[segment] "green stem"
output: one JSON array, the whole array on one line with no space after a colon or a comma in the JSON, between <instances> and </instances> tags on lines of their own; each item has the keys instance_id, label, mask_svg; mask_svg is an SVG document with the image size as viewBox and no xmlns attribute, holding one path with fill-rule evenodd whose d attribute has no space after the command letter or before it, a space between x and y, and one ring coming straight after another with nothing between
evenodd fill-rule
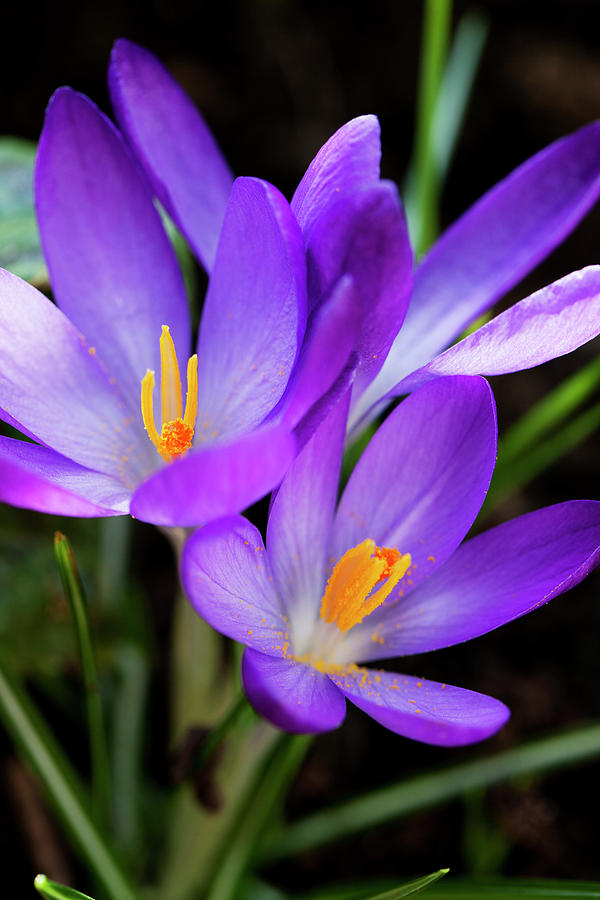
<instances>
[{"instance_id":1,"label":"green stem","mask_svg":"<svg viewBox=\"0 0 600 900\"><path fill-rule=\"evenodd\" d=\"M418 229L415 238L415 245L417 256L425 252L434 240L438 229L438 215L440 180L434 143L434 119L446 58L451 15L451 0L426 0L422 40L418 95L414 161L415 185L415 203L418 214Z\"/></svg>"},{"instance_id":2,"label":"green stem","mask_svg":"<svg viewBox=\"0 0 600 900\"><path fill-rule=\"evenodd\" d=\"M286 734L281 736L273 752L266 762L262 772L257 781L249 790L242 814L238 817L208 895L208 900L235 900L239 895L240 884L245 875L254 851L273 817L274 811L287 786L295 774L309 746L310 736L295 736Z\"/></svg>"},{"instance_id":3,"label":"green stem","mask_svg":"<svg viewBox=\"0 0 600 900\"><path fill-rule=\"evenodd\" d=\"M427 807L433 806L461 796L465 791L490 785L513 777L539 773L558 766L575 763L600 753L600 723L543 739L481 759L450 767L438 772L417 777L364 795L347 802L301 819L288 827L278 839L273 839L264 853L265 860L279 859L347 836Z\"/></svg>"},{"instance_id":4,"label":"green stem","mask_svg":"<svg viewBox=\"0 0 600 900\"><path fill-rule=\"evenodd\" d=\"M100 827L108 825L110 818L110 770L101 698L99 688L95 656L91 636L86 602L82 584L70 543L65 536L57 531L54 541L55 553L65 594L69 603L74 622L79 647L86 698L90 743L92 778L92 805L95 820Z\"/></svg>"},{"instance_id":5,"label":"green stem","mask_svg":"<svg viewBox=\"0 0 600 900\"><path fill-rule=\"evenodd\" d=\"M22 754L42 783L62 823L84 860L102 884L110 900L137 900L135 892L86 810L88 803L84 789L54 737L22 688L13 678L0 655L0 716L7 730Z\"/></svg>"},{"instance_id":6,"label":"green stem","mask_svg":"<svg viewBox=\"0 0 600 900\"><path fill-rule=\"evenodd\" d=\"M213 755L231 729L236 725L242 712L249 707L243 690L235 700L219 722L214 725L199 748L192 761L189 774L191 778L198 774Z\"/></svg>"}]
</instances>

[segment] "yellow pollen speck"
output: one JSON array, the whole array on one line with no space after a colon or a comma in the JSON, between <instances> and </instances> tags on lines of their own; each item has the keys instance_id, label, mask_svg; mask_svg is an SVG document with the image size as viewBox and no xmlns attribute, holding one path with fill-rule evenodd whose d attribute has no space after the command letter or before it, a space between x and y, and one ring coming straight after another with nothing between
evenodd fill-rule
<instances>
[{"instance_id":1,"label":"yellow pollen speck","mask_svg":"<svg viewBox=\"0 0 600 900\"><path fill-rule=\"evenodd\" d=\"M94 347L89 347L88 349L88 353L92 356L94 356L96 353L96 348Z\"/></svg>"},{"instance_id":2,"label":"yellow pollen speck","mask_svg":"<svg viewBox=\"0 0 600 900\"><path fill-rule=\"evenodd\" d=\"M185 413L182 408L182 388L175 348L168 326L163 326L160 342L161 366L161 398L162 424L160 435L154 422L153 393L155 380L153 371L148 370L142 380L141 393L141 406L143 422L150 439L163 459L168 462L184 454L191 446L196 421L198 388L197 375L197 358L195 354L189 359L187 369L187 389Z\"/></svg>"},{"instance_id":3,"label":"yellow pollen speck","mask_svg":"<svg viewBox=\"0 0 600 900\"><path fill-rule=\"evenodd\" d=\"M400 554L399 550L383 547L377 547L372 539L367 539L360 544L348 550L335 565L326 587L322 600L320 614L322 619L329 623L335 622L340 631L345 632L356 625L382 604L407 571L411 562L410 554ZM377 591L373 590L379 582L385 582ZM380 638L374 634L373 640L379 642Z\"/></svg>"}]
</instances>

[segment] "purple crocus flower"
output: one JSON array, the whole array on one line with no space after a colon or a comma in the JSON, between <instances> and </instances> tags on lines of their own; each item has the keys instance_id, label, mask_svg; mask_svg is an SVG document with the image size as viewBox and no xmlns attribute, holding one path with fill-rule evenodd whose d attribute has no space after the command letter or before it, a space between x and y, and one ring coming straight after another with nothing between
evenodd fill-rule
<instances>
[{"instance_id":1,"label":"purple crocus flower","mask_svg":"<svg viewBox=\"0 0 600 900\"><path fill-rule=\"evenodd\" d=\"M528 368L571 351L600 333L600 268L596 265L573 273L527 297L443 353L465 328L519 281L568 234L596 201L600 187L600 123L594 123L553 144L527 161L483 197L439 238L412 275L410 247L396 188L379 177L380 149L379 125L375 116L361 116L345 124L319 151L292 197L291 208L300 226L308 253L308 310L318 310L341 275L352 276L356 294L360 360L353 387L350 428L356 431L396 396L407 393L440 374L494 375ZM211 268L231 177L212 135L190 100L152 53L122 39L113 50L108 78L116 116L161 200L207 268Z\"/></svg>"},{"instance_id":2,"label":"purple crocus flower","mask_svg":"<svg viewBox=\"0 0 600 900\"><path fill-rule=\"evenodd\" d=\"M36 204L42 244L57 305L22 280L0 269L0 416L33 442L0 436L0 500L46 512L84 516L127 514L165 526L190 526L243 509L278 484L297 449L292 431L344 370L354 343L352 283L344 278L333 289L327 315L313 316L307 326L306 261L301 231L287 202L274 187L258 179L227 180L218 239L195 354L191 355L190 322L182 275L154 204L153 191L119 132L89 99L65 87L55 94L48 107L36 164Z\"/></svg>"},{"instance_id":3,"label":"purple crocus flower","mask_svg":"<svg viewBox=\"0 0 600 900\"><path fill-rule=\"evenodd\" d=\"M481 740L500 728L510 713L501 701L461 688L363 666L383 658L427 652L474 638L534 609L578 583L600 561L600 502L576 501L550 506L501 525L462 543L483 501L493 472L496 450L495 406L489 385L482 377L450 376L423 386L399 405L374 435L336 504L348 406L347 394L320 425L291 466L273 502L268 522L266 550L258 530L240 515L216 521L191 535L184 550L181 569L185 588L196 610L219 631L246 645L242 669L245 690L254 707L275 725L293 732L321 732L337 727L344 719L346 698L393 732L428 743L452 746Z\"/></svg>"}]
</instances>

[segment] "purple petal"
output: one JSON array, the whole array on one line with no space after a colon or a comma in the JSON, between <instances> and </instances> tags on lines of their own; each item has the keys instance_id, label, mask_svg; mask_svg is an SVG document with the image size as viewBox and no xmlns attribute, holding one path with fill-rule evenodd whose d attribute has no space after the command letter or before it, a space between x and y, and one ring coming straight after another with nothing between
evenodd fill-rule
<instances>
[{"instance_id":1,"label":"purple petal","mask_svg":"<svg viewBox=\"0 0 600 900\"><path fill-rule=\"evenodd\" d=\"M524 163L486 194L444 233L416 270L413 295L403 328L370 392L369 406L385 395L408 374L427 363L454 340L468 324L516 284L564 239L596 201L600 187L600 123L596 122L552 144Z\"/></svg>"},{"instance_id":2,"label":"purple petal","mask_svg":"<svg viewBox=\"0 0 600 900\"><path fill-rule=\"evenodd\" d=\"M298 450L308 442L316 430L337 404L353 385L360 360L356 351L349 358L348 362L330 389L313 406L293 431L297 441Z\"/></svg>"},{"instance_id":3,"label":"purple petal","mask_svg":"<svg viewBox=\"0 0 600 900\"><path fill-rule=\"evenodd\" d=\"M314 434L290 467L273 502L268 521L267 538L268 553L276 587L285 605L295 639L303 643L318 616L318 608L324 588L325 572L330 533L336 504L349 401L348 391Z\"/></svg>"},{"instance_id":4,"label":"purple petal","mask_svg":"<svg viewBox=\"0 0 600 900\"><path fill-rule=\"evenodd\" d=\"M339 129L321 148L309 166L293 196L291 206L305 236L308 237L313 226L328 205L343 196L373 185L378 181L381 155L379 122L374 115L365 115L351 120Z\"/></svg>"},{"instance_id":5,"label":"purple petal","mask_svg":"<svg viewBox=\"0 0 600 900\"><path fill-rule=\"evenodd\" d=\"M258 179L240 178L234 184L216 259L205 302L198 344L198 425L209 437L215 429L220 434L231 435L255 426L276 406L285 389L303 337L306 323L305 264L302 237L285 198L272 186Z\"/></svg>"},{"instance_id":6,"label":"purple petal","mask_svg":"<svg viewBox=\"0 0 600 900\"><path fill-rule=\"evenodd\" d=\"M281 729L295 733L320 733L337 728L344 721L346 703L342 694L332 683L329 678L310 666L296 662L291 659L280 659L247 649L243 655L242 670L243 685L249 700L259 714Z\"/></svg>"},{"instance_id":7,"label":"purple petal","mask_svg":"<svg viewBox=\"0 0 600 900\"><path fill-rule=\"evenodd\" d=\"M104 475L86 469L45 447L0 436L0 501L13 505L51 514L86 517L118 515L128 512L129 494L120 483Z\"/></svg>"},{"instance_id":8,"label":"purple petal","mask_svg":"<svg viewBox=\"0 0 600 900\"><path fill-rule=\"evenodd\" d=\"M157 59L148 50L121 38L113 48L109 70L109 85L112 103L120 126L135 150L162 204L186 237L208 270L212 267L233 177L210 131L192 101Z\"/></svg>"},{"instance_id":9,"label":"purple petal","mask_svg":"<svg viewBox=\"0 0 600 900\"><path fill-rule=\"evenodd\" d=\"M383 620L381 634L385 643L373 650L375 654L389 656L430 651L474 638L537 608L581 581L600 562L600 502L582 500L567 502L535 511L494 528L464 543L440 570L402 602Z\"/></svg>"},{"instance_id":10,"label":"purple petal","mask_svg":"<svg viewBox=\"0 0 600 900\"><path fill-rule=\"evenodd\" d=\"M600 333L600 266L592 266L566 276L516 304L443 353L426 366L404 379L394 391L405 394L439 375L458 374L495 375L533 367L574 350Z\"/></svg>"},{"instance_id":11,"label":"purple petal","mask_svg":"<svg viewBox=\"0 0 600 900\"><path fill-rule=\"evenodd\" d=\"M412 567L402 583L405 590L420 582L445 561L463 539L479 511L491 479L496 453L496 420L493 396L486 380L458 376L453 378L439 379L404 400L377 431L357 464L341 499L335 523L331 556L337 560L349 549L369 536L379 545L398 548L402 553L411 553ZM376 611L354 630L371 629L379 617Z\"/></svg>"},{"instance_id":12,"label":"purple petal","mask_svg":"<svg viewBox=\"0 0 600 900\"><path fill-rule=\"evenodd\" d=\"M260 534L254 526L240 515L216 521L197 531L187 540L182 556L181 571L184 588L195 610L218 631L240 642L253 647L265 653L282 657L286 643L289 639L281 605L273 585L268 561Z\"/></svg>"},{"instance_id":13,"label":"purple petal","mask_svg":"<svg viewBox=\"0 0 600 900\"><path fill-rule=\"evenodd\" d=\"M296 442L287 430L275 426L262 428L231 442L193 450L182 458L160 469L139 487L132 498L131 512L135 517L157 525L190 527L239 512L258 500L279 484L296 453Z\"/></svg>"},{"instance_id":14,"label":"purple petal","mask_svg":"<svg viewBox=\"0 0 600 900\"><path fill-rule=\"evenodd\" d=\"M389 182L381 182L374 186L346 197L331 206L314 227L308 247L309 275L309 296L315 304L344 273L352 275L361 307L361 330L357 349L362 359L355 385L355 392L361 392L380 369L404 319L412 286L413 257L401 202L395 186Z\"/></svg>"},{"instance_id":15,"label":"purple petal","mask_svg":"<svg viewBox=\"0 0 600 900\"><path fill-rule=\"evenodd\" d=\"M88 98L65 87L54 93L47 110L36 162L35 182L36 204L41 240L57 302L97 350L122 391L139 403L140 381L148 368L159 370L159 341L162 324L169 325L179 353L185 361L189 353L190 339L187 302L182 278L171 246L154 207L152 193L118 131Z\"/></svg>"},{"instance_id":16,"label":"purple petal","mask_svg":"<svg viewBox=\"0 0 600 900\"><path fill-rule=\"evenodd\" d=\"M296 426L316 402L331 389L346 366L356 345L359 329L360 313L352 278L345 275L335 286L330 295L310 317L302 349L285 392L273 416L292 428Z\"/></svg>"},{"instance_id":17,"label":"purple petal","mask_svg":"<svg viewBox=\"0 0 600 900\"><path fill-rule=\"evenodd\" d=\"M91 469L121 477L124 483L134 485L142 473L153 469L157 456L144 431L139 411L127 405L107 374L98 356L60 310L33 287L10 273L0 269L0 405L14 423L58 452Z\"/></svg>"},{"instance_id":18,"label":"purple petal","mask_svg":"<svg viewBox=\"0 0 600 900\"><path fill-rule=\"evenodd\" d=\"M403 675L354 667L341 675L330 676L331 680L353 703L378 722L395 733L425 743L443 746L460 746L480 741L492 735L503 726L509 717L510 711L502 702L488 696L449 685Z\"/></svg>"}]
</instances>

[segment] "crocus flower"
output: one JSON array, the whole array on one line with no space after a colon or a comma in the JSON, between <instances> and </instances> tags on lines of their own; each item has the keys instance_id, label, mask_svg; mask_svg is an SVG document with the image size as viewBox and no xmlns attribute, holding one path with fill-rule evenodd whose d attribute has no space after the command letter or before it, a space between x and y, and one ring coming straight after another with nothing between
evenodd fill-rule
<instances>
[{"instance_id":1,"label":"crocus flower","mask_svg":"<svg viewBox=\"0 0 600 900\"><path fill-rule=\"evenodd\" d=\"M316 310L343 273L353 276L359 310L359 365L353 388L350 428L356 430L396 396L407 393L440 374L494 375L528 368L571 351L600 333L600 267L592 266L569 275L527 297L443 353L465 328L519 281L568 234L596 200L600 189L600 122L592 124L554 143L527 161L485 195L438 239L411 276L411 252L395 186L379 179L380 145L379 124L374 116L361 116L345 124L319 151L292 197L291 208L302 230L308 256L308 310ZM111 95L117 118L161 200L207 268L211 268L231 177L212 135L192 103L152 53L121 39L114 47L109 73Z\"/></svg>"},{"instance_id":2,"label":"crocus flower","mask_svg":"<svg viewBox=\"0 0 600 900\"><path fill-rule=\"evenodd\" d=\"M496 450L495 406L489 385L482 377L450 376L425 385L401 403L374 435L336 505L348 405L347 395L324 420L292 464L274 500L268 521L266 550L259 531L240 515L213 522L189 537L182 559L183 581L194 608L219 631L246 645L242 669L244 687L253 706L275 725L293 732L321 732L337 727L344 718L347 699L392 731L423 742L451 746L474 742L495 733L510 713L501 701L461 688L364 666L383 658L422 653L471 639L536 608L579 582L600 560L600 502L569 501L519 517L462 543L483 502L493 470Z\"/></svg>"},{"instance_id":3,"label":"crocus flower","mask_svg":"<svg viewBox=\"0 0 600 900\"><path fill-rule=\"evenodd\" d=\"M127 513L156 524L190 526L243 509L277 485L297 449L291 432L343 371L354 343L352 286L348 278L336 285L327 316L312 316L307 328L305 251L299 227L282 194L265 182L244 177L226 185L228 195L203 312L196 353L192 353L187 297L175 256L156 210L152 189L117 129L87 98L65 87L56 93L49 104L36 163L35 184L38 222L56 305L30 285L0 269L0 416L31 441L0 436L0 500L47 512L85 516Z\"/></svg>"}]
</instances>

